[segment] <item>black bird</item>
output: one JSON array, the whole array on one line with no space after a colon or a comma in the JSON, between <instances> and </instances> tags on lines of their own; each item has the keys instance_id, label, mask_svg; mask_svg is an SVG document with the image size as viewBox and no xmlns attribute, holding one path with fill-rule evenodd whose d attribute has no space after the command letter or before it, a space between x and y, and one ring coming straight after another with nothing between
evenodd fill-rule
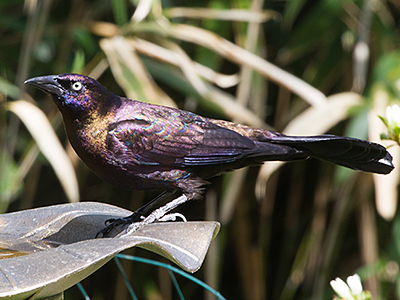
<instances>
[{"instance_id":1,"label":"black bird","mask_svg":"<svg viewBox=\"0 0 400 300\"><path fill-rule=\"evenodd\" d=\"M358 139L330 135L308 136L289 136L279 133L225 121L206 118L184 110L145 103L117 96L91 77L75 74L60 74L29 79L24 83L32 85L50 94L61 112L69 140L78 155L90 169L100 177L113 185L131 189L163 188L167 191L179 190L183 195L154 211L144 220L138 223L138 213L124 219L111 220L111 225L101 233L105 235L114 227L122 223L131 223L130 233L145 224L162 219L165 214L180 204L192 199L200 197L206 179L224 172L250 165L256 165L266 161L286 161L299 160L314 157L356 170L384 174L390 173L393 168L391 156L382 145ZM151 204L137 212L142 213L155 205L160 199L155 199Z\"/></svg>"}]
</instances>

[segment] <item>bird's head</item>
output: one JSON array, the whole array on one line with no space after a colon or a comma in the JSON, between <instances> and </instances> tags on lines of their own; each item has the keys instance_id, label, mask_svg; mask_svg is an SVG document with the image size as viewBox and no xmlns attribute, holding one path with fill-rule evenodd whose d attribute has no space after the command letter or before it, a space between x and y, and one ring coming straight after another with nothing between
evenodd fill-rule
<instances>
[{"instance_id":1,"label":"bird's head","mask_svg":"<svg viewBox=\"0 0 400 300\"><path fill-rule=\"evenodd\" d=\"M100 113L110 107L112 103L108 103L117 97L94 79L87 76L76 74L61 74L59 75L53 75L37 77L26 80L25 83L36 87L50 94L63 115L70 115L74 117L82 117L90 115L95 111Z\"/></svg>"}]
</instances>

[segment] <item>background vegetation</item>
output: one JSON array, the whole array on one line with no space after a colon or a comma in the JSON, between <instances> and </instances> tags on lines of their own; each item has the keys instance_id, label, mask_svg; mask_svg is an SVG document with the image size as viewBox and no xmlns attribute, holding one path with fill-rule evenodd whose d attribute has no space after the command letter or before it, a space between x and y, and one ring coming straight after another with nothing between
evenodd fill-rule
<instances>
[{"instance_id":1,"label":"background vegetation","mask_svg":"<svg viewBox=\"0 0 400 300\"><path fill-rule=\"evenodd\" d=\"M110 0L77 0L67 1L45 0L1 0L0 9L0 210L6 212L72 201L91 200L110 203L133 210L156 195L156 192L121 191L101 181L82 164L68 144L57 109L48 96L34 89L26 93L22 82L30 77L69 72L89 74L117 94L146 101L180 107L209 117L226 119L294 134L318 134L326 132L379 141L379 134L386 131L377 115L383 115L386 105L399 100L400 90L400 3L395 0L248 1ZM213 243L204 266L195 275L219 291L228 299L331 299L333 294L328 282L337 276L344 278L357 271L375 299L400 298L400 216L396 211L398 172L386 177L355 172L313 160L282 165L275 163L245 169L213 179L203 201L188 203L180 209L190 220L219 220L222 224L221 232ZM166 271L147 265L126 262L124 266L140 299L177 299ZM82 283L92 299L127 299L127 291L112 261ZM213 299L210 295L195 284L177 277L186 299ZM127 253L161 260L159 256L135 248ZM75 286L66 292L66 299L83 298ZM45 113L54 131L41 118L35 106ZM390 150L398 163L399 149L394 145Z\"/></svg>"}]
</instances>

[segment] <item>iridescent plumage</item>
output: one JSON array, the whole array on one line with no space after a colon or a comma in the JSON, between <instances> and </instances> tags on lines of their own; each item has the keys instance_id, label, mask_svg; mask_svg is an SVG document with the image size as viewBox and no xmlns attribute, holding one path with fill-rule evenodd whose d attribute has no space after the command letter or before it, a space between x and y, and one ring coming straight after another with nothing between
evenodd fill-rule
<instances>
[{"instance_id":1,"label":"iridescent plumage","mask_svg":"<svg viewBox=\"0 0 400 300\"><path fill-rule=\"evenodd\" d=\"M62 113L68 137L73 147L81 159L100 177L114 185L132 189L161 188L168 190L178 189L189 199L199 197L205 179L230 170L273 160L289 161L314 157L358 170L386 174L393 170L392 158L383 146L366 141L350 138L327 135L307 137L292 137L270 131L224 121L210 119L182 110L150 104L117 96L90 77L74 74L60 74L29 79L25 83L35 86L52 95L54 101Z\"/></svg>"}]
</instances>

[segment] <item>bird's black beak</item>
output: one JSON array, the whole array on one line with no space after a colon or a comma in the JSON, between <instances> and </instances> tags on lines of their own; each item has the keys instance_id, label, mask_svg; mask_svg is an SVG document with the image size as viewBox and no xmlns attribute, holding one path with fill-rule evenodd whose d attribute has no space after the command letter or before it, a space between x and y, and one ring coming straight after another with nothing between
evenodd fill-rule
<instances>
[{"instance_id":1,"label":"bird's black beak","mask_svg":"<svg viewBox=\"0 0 400 300\"><path fill-rule=\"evenodd\" d=\"M47 93L52 94L57 96L61 96L65 90L63 86L57 81L58 76L54 75L50 75L48 76L44 76L32 78L25 81L24 84L28 84L38 88Z\"/></svg>"}]
</instances>

